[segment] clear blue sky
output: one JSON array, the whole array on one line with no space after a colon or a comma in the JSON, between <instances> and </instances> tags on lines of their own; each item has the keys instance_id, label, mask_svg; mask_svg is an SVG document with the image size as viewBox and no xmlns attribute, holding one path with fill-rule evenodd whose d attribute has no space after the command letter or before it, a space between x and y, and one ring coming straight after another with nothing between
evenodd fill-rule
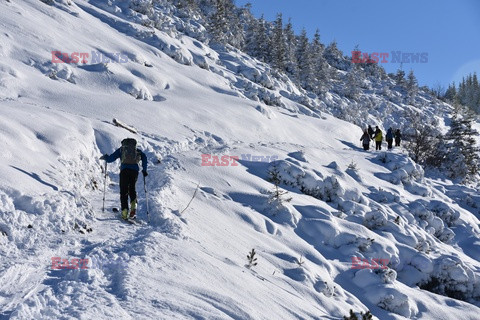
<instances>
[{"instance_id":1,"label":"clear blue sky","mask_svg":"<svg viewBox=\"0 0 480 320\"><path fill-rule=\"evenodd\" d=\"M317 27L320 31L321 41L326 44L336 39L339 48L349 56L357 43L362 52L386 52L390 54L389 62L381 65L389 72L394 72L400 67L400 63L392 63L391 51L397 51L419 53L428 52L428 63L403 63L403 69L407 72L413 69L421 85L433 86L440 84L446 87L454 80L457 84L464 76L475 71L480 77L480 0L403 0L399 1L379 0L358 1L340 0L234 0L239 7L251 2L253 14L258 18L263 13L266 20L273 21L278 13L282 13L285 24L291 17L297 35L304 27L311 39Z\"/></svg>"}]
</instances>

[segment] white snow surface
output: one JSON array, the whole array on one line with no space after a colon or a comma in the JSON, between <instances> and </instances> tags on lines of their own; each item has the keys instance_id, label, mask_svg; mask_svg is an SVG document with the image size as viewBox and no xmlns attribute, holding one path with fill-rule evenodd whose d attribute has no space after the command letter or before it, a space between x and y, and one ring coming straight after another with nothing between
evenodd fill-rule
<instances>
[{"instance_id":1,"label":"white snow surface","mask_svg":"<svg viewBox=\"0 0 480 320\"><path fill-rule=\"evenodd\" d=\"M59 0L50 5L37 0L13 0L0 2L0 261L0 319L341 319L352 309L358 313L370 310L377 319L480 319L480 240L478 191L427 176L399 147L387 152L363 151L360 147L361 128L295 102L298 91L291 83L270 79L264 65L238 52L217 51L187 36L175 37L127 19L128 6L120 8L109 1ZM109 164L106 189L106 210L102 212L104 178L102 154L113 152L125 137L134 137L148 157L148 213L142 177L137 180L140 225L125 224L110 208L119 206L119 163ZM127 63L68 64L51 62L54 50L67 53L95 51L128 56ZM280 186L292 200L276 207L267 200L275 185L267 180L269 169L279 170ZM53 259L89 259L85 269L59 270L51 268ZM352 256L366 260L387 259L386 268L353 269ZM202 166L203 155L240 157L228 166ZM257 253L257 266L247 267L247 254L254 248ZM138 130L137 134L112 124L113 117ZM246 83L241 89L231 84L240 79ZM437 293L425 290L428 281Z\"/></svg>"}]
</instances>

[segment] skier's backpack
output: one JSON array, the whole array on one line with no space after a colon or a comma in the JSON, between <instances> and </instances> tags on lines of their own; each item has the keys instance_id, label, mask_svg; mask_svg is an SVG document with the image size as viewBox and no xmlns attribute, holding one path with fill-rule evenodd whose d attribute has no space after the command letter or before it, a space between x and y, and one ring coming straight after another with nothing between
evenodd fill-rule
<instances>
[{"instance_id":1,"label":"skier's backpack","mask_svg":"<svg viewBox=\"0 0 480 320\"><path fill-rule=\"evenodd\" d=\"M138 151L137 150L137 141L132 138L128 138L123 140L122 139L121 159L121 163L124 164L138 164L140 160L140 155Z\"/></svg>"}]
</instances>

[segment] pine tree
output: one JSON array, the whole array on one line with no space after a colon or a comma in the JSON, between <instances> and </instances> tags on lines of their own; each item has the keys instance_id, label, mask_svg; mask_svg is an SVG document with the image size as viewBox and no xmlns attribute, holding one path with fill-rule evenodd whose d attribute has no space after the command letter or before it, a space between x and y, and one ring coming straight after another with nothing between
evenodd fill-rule
<instances>
[{"instance_id":1,"label":"pine tree","mask_svg":"<svg viewBox=\"0 0 480 320\"><path fill-rule=\"evenodd\" d=\"M209 29L213 41L218 43L225 44L227 43L227 36L229 31L228 28L228 22L226 14L225 0L216 0L215 7L215 11L210 18Z\"/></svg>"},{"instance_id":2,"label":"pine tree","mask_svg":"<svg viewBox=\"0 0 480 320\"><path fill-rule=\"evenodd\" d=\"M323 44L321 43L319 30L317 29L314 35L313 40L311 46L311 54L312 56L315 81L314 91L316 94L320 94L324 93L330 89L331 85L329 81L331 77L330 78L330 73L329 66L326 60L323 55L325 48Z\"/></svg>"},{"instance_id":3,"label":"pine tree","mask_svg":"<svg viewBox=\"0 0 480 320\"><path fill-rule=\"evenodd\" d=\"M313 59L312 59L309 40L305 29L303 29L298 39L297 54L296 53L298 63L299 73L300 71L299 80L300 84L305 90L313 91L315 86L314 67Z\"/></svg>"},{"instance_id":4,"label":"pine tree","mask_svg":"<svg viewBox=\"0 0 480 320\"><path fill-rule=\"evenodd\" d=\"M450 176L453 178L460 178L462 181L467 182L474 179L478 174L480 170L480 158L479 154L480 150L477 146L477 140L479 133L471 127L475 119L473 112L465 107L456 104L451 121L451 127L446 136L449 142L447 145L448 160L447 164L447 168L450 172Z\"/></svg>"},{"instance_id":5,"label":"pine tree","mask_svg":"<svg viewBox=\"0 0 480 320\"><path fill-rule=\"evenodd\" d=\"M336 41L334 40L327 46L324 52L324 56L329 65L341 70L346 70L346 64L343 57L343 53L338 49Z\"/></svg>"},{"instance_id":6,"label":"pine tree","mask_svg":"<svg viewBox=\"0 0 480 320\"><path fill-rule=\"evenodd\" d=\"M417 95L418 91L418 85L417 80L412 69L409 73L408 76L406 86L408 99L408 103L413 104Z\"/></svg>"},{"instance_id":7,"label":"pine tree","mask_svg":"<svg viewBox=\"0 0 480 320\"><path fill-rule=\"evenodd\" d=\"M199 9L195 0L173 0L173 3L176 7L179 13L179 16L184 18L188 18L193 16L199 13Z\"/></svg>"},{"instance_id":8,"label":"pine tree","mask_svg":"<svg viewBox=\"0 0 480 320\"><path fill-rule=\"evenodd\" d=\"M281 183L281 179L280 174L278 167L275 165L269 169L268 174L268 180L274 184L274 190L268 193L271 195L269 196L268 203L273 206L274 210L277 211L284 207L284 202L289 202L293 199L284 197L288 192L280 189L279 187Z\"/></svg>"},{"instance_id":9,"label":"pine tree","mask_svg":"<svg viewBox=\"0 0 480 320\"><path fill-rule=\"evenodd\" d=\"M260 21L252 17L254 19L251 19L250 23L247 23L246 28L246 33L245 38L246 38L244 51L253 57L255 57L259 58L259 45L258 41L260 29Z\"/></svg>"},{"instance_id":10,"label":"pine tree","mask_svg":"<svg viewBox=\"0 0 480 320\"><path fill-rule=\"evenodd\" d=\"M401 68L399 69L398 69L394 77L394 81L395 80L397 85L402 86L406 85L405 84L405 73Z\"/></svg>"},{"instance_id":11,"label":"pine tree","mask_svg":"<svg viewBox=\"0 0 480 320\"><path fill-rule=\"evenodd\" d=\"M285 71L296 80L298 80L299 73L298 70L298 66L295 54L297 49L297 39L294 33L293 26L290 18L284 30L285 39L286 43L285 54L285 58L286 62Z\"/></svg>"},{"instance_id":12,"label":"pine tree","mask_svg":"<svg viewBox=\"0 0 480 320\"><path fill-rule=\"evenodd\" d=\"M359 94L361 90L360 89L365 78L364 74L360 67L356 64L353 64L346 76L346 82L344 92L345 96L352 99L357 99Z\"/></svg>"},{"instance_id":13,"label":"pine tree","mask_svg":"<svg viewBox=\"0 0 480 320\"><path fill-rule=\"evenodd\" d=\"M257 52L256 57L265 62L269 62L269 35L268 37L267 31L266 22L262 15L259 21L257 33Z\"/></svg>"},{"instance_id":14,"label":"pine tree","mask_svg":"<svg viewBox=\"0 0 480 320\"><path fill-rule=\"evenodd\" d=\"M408 127L404 129L403 136L405 146L413 160L418 163L424 165L440 165L443 161L443 154L438 151L443 149L438 146L443 140L441 133L437 130L438 124L436 119L425 119L420 112L419 112L408 109L405 112L404 116L408 121Z\"/></svg>"},{"instance_id":15,"label":"pine tree","mask_svg":"<svg viewBox=\"0 0 480 320\"><path fill-rule=\"evenodd\" d=\"M447 89L445 92L445 98L447 101L454 102L457 98L457 92L455 82L453 82Z\"/></svg>"},{"instance_id":16,"label":"pine tree","mask_svg":"<svg viewBox=\"0 0 480 320\"><path fill-rule=\"evenodd\" d=\"M233 0L224 0L225 2L224 7L225 5L225 16L228 23L228 31L227 42L236 48L241 49L244 45L245 40L244 29L243 23L240 20L240 16L244 10L237 8Z\"/></svg>"},{"instance_id":17,"label":"pine tree","mask_svg":"<svg viewBox=\"0 0 480 320\"><path fill-rule=\"evenodd\" d=\"M208 30L211 36L213 42L223 44L229 44L240 49L243 45L244 39L243 27L240 22L238 14L238 10L232 0L215 0L214 11L210 16L208 20Z\"/></svg>"},{"instance_id":18,"label":"pine tree","mask_svg":"<svg viewBox=\"0 0 480 320\"><path fill-rule=\"evenodd\" d=\"M284 38L283 23L282 15L283 14L279 13L274 23L273 34L272 38L271 55L272 55L271 59L273 67L280 71L285 71L286 67L286 63L285 59L286 55L286 46Z\"/></svg>"}]
</instances>

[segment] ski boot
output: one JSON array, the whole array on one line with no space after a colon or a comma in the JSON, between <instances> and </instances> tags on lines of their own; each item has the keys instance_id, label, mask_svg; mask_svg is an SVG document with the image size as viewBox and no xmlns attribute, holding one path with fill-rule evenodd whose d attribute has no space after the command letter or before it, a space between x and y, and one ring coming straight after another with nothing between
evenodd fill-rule
<instances>
[{"instance_id":1,"label":"ski boot","mask_svg":"<svg viewBox=\"0 0 480 320\"><path fill-rule=\"evenodd\" d=\"M136 215L137 201L135 200L131 202L130 207L131 208L130 212L129 219L135 219L136 217Z\"/></svg>"},{"instance_id":2,"label":"ski boot","mask_svg":"<svg viewBox=\"0 0 480 320\"><path fill-rule=\"evenodd\" d=\"M128 209L123 209L121 215L122 219L127 220L128 218Z\"/></svg>"}]
</instances>

